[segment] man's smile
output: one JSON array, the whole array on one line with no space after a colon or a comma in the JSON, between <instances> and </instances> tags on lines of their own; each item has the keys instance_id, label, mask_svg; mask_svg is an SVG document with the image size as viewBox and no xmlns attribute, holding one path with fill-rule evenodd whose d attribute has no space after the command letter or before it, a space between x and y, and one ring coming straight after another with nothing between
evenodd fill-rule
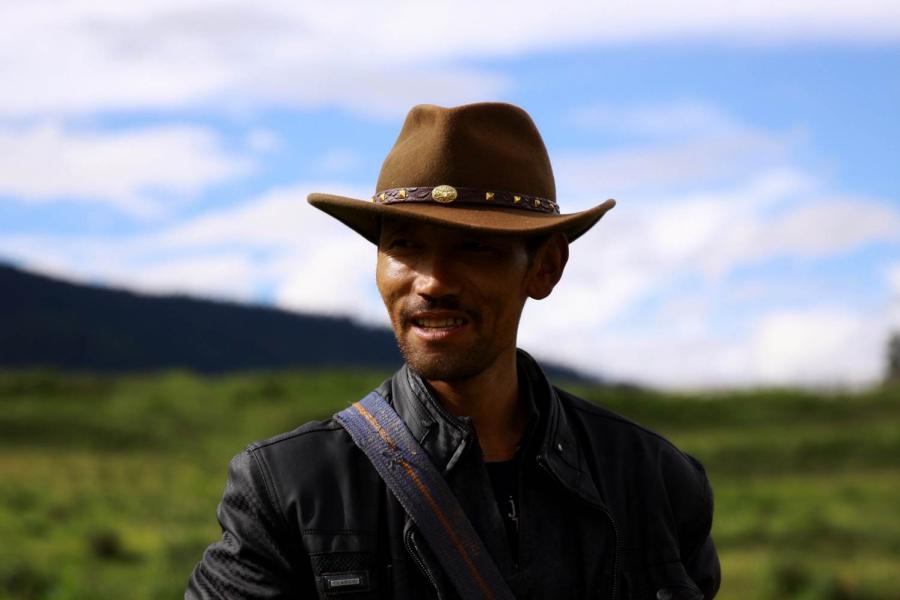
<instances>
[{"instance_id":1,"label":"man's smile","mask_svg":"<svg viewBox=\"0 0 900 600\"><path fill-rule=\"evenodd\" d=\"M414 319L413 324L418 327L429 328L449 328L455 326L464 324L465 320L458 318L436 319L419 318L421 319Z\"/></svg>"},{"instance_id":2,"label":"man's smile","mask_svg":"<svg viewBox=\"0 0 900 600\"><path fill-rule=\"evenodd\" d=\"M406 319L413 334L418 338L429 342L446 341L456 337L468 330L471 321L469 317L456 311L419 311L414 313Z\"/></svg>"}]
</instances>

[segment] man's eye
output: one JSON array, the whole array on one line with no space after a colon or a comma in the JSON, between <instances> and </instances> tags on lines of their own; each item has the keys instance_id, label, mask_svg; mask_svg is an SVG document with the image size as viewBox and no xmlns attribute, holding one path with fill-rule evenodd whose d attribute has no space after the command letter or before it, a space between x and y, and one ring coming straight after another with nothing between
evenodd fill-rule
<instances>
[{"instance_id":1,"label":"man's eye","mask_svg":"<svg viewBox=\"0 0 900 600\"><path fill-rule=\"evenodd\" d=\"M472 242L464 244L463 249L469 252L478 253L491 253L495 251L495 249L492 245L476 242Z\"/></svg>"},{"instance_id":2,"label":"man's eye","mask_svg":"<svg viewBox=\"0 0 900 600\"><path fill-rule=\"evenodd\" d=\"M396 238L389 243L389 248L397 249L412 248L416 245L414 243L412 240L401 238Z\"/></svg>"}]
</instances>

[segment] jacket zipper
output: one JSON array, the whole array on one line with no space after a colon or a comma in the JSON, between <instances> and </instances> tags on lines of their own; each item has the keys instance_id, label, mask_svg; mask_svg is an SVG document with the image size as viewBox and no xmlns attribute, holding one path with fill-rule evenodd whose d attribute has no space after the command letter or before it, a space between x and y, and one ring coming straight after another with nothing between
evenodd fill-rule
<instances>
[{"instance_id":1,"label":"jacket zipper","mask_svg":"<svg viewBox=\"0 0 900 600\"><path fill-rule=\"evenodd\" d=\"M614 536L614 560L613 565L612 600L616 600L618 596L619 557L620 553L619 542L620 537L616 523L612 515L606 506L601 504L596 504L585 499L581 495L576 494L577 498L586 505L599 510L605 515L612 528ZM536 456L536 461L541 468L563 487L568 489L568 486L550 469L545 460L543 455L540 454Z\"/></svg>"},{"instance_id":2,"label":"jacket zipper","mask_svg":"<svg viewBox=\"0 0 900 600\"><path fill-rule=\"evenodd\" d=\"M434 589L438 599L442 598L436 579L421 557L417 547L413 538L413 532L411 529L405 537L405 545L408 553L426 577Z\"/></svg>"}]
</instances>

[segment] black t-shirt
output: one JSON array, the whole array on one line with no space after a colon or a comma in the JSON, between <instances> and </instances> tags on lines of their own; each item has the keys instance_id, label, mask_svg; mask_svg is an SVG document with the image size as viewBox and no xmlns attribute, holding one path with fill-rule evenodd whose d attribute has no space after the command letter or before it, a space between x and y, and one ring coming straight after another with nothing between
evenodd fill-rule
<instances>
[{"instance_id":1,"label":"black t-shirt","mask_svg":"<svg viewBox=\"0 0 900 600\"><path fill-rule=\"evenodd\" d=\"M512 556L517 560L518 552L518 533L519 503L518 492L519 464L518 457L511 460L499 462L485 462L499 511L504 523Z\"/></svg>"}]
</instances>

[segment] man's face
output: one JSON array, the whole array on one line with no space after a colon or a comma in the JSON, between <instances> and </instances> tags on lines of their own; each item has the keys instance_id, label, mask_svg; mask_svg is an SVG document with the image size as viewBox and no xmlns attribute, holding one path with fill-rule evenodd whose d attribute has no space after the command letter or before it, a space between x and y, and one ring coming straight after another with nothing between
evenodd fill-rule
<instances>
[{"instance_id":1,"label":"man's face","mask_svg":"<svg viewBox=\"0 0 900 600\"><path fill-rule=\"evenodd\" d=\"M391 319L400 350L411 367L428 380L457 381L479 374L490 366L503 354L515 352L517 329L521 312L528 295L528 282L532 271L524 240L516 237L499 236L406 221L386 221L382 226L375 279Z\"/></svg>"}]
</instances>

